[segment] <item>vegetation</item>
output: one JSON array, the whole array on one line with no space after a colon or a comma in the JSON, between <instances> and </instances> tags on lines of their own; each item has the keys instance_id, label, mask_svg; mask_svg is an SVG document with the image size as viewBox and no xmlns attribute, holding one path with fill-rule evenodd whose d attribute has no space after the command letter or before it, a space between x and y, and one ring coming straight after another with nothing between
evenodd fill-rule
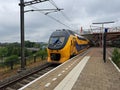
<instances>
[{"instance_id":1,"label":"vegetation","mask_svg":"<svg viewBox=\"0 0 120 90\"><path fill-rule=\"evenodd\" d=\"M11 69L11 70L15 68L12 68L16 65L20 64L20 56L21 52L20 54L21 49L19 48L21 48L19 43L4 43L6 44L2 44L0 47L0 67L7 67ZM42 48L45 47L46 47L47 44L42 43L41 45L41 43L37 43L28 41L25 41L25 51L26 63L31 62L33 59L35 63L36 61L36 60L38 57L42 59L42 60L46 58L47 57L47 53L46 48ZM26 48L37 48L40 50L38 51L33 51Z\"/></svg>"},{"instance_id":2,"label":"vegetation","mask_svg":"<svg viewBox=\"0 0 120 90\"><path fill-rule=\"evenodd\" d=\"M43 50L39 50L36 54L36 56L40 56L43 61L47 56L47 52L46 49L41 49Z\"/></svg>"},{"instance_id":3,"label":"vegetation","mask_svg":"<svg viewBox=\"0 0 120 90\"><path fill-rule=\"evenodd\" d=\"M34 42L26 41L25 42L25 47L30 48L34 47L35 48L40 48L40 44Z\"/></svg>"},{"instance_id":4,"label":"vegetation","mask_svg":"<svg viewBox=\"0 0 120 90\"><path fill-rule=\"evenodd\" d=\"M3 57L6 57L8 52L7 49L8 48L2 47L4 48L0 48L0 59L3 59Z\"/></svg>"},{"instance_id":5,"label":"vegetation","mask_svg":"<svg viewBox=\"0 0 120 90\"><path fill-rule=\"evenodd\" d=\"M120 53L118 48L115 48L112 54L112 59L116 64L120 69Z\"/></svg>"},{"instance_id":6,"label":"vegetation","mask_svg":"<svg viewBox=\"0 0 120 90\"><path fill-rule=\"evenodd\" d=\"M8 67L11 67L11 71L13 68L14 64L20 63L19 62L19 60L17 55L11 55L11 56L6 58L3 64Z\"/></svg>"}]
</instances>

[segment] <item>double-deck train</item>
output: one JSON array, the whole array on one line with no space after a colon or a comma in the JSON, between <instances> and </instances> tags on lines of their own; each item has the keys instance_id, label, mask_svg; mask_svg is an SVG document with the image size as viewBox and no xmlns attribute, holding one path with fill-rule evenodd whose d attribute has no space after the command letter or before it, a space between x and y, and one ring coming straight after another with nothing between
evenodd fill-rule
<instances>
[{"instance_id":1,"label":"double-deck train","mask_svg":"<svg viewBox=\"0 0 120 90\"><path fill-rule=\"evenodd\" d=\"M70 58L80 53L89 47L89 40L72 31L70 30L62 29L64 30L57 30L52 33L49 39L48 48L47 47L48 57L48 62L55 63L62 63L69 59Z\"/></svg>"}]
</instances>

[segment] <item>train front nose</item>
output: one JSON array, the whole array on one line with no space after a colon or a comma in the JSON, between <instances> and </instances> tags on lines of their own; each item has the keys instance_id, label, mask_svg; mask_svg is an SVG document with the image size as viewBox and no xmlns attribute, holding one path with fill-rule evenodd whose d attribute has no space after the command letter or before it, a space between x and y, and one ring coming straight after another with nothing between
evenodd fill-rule
<instances>
[{"instance_id":1,"label":"train front nose","mask_svg":"<svg viewBox=\"0 0 120 90\"><path fill-rule=\"evenodd\" d=\"M59 61L61 57L62 56L58 53L51 53L50 56L51 60L55 61Z\"/></svg>"}]
</instances>

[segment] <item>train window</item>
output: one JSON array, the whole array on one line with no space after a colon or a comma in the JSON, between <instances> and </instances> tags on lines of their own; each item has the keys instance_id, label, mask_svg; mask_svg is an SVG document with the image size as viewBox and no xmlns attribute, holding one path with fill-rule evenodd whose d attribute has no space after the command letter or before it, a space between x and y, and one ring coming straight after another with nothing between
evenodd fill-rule
<instances>
[{"instance_id":1,"label":"train window","mask_svg":"<svg viewBox=\"0 0 120 90\"><path fill-rule=\"evenodd\" d=\"M76 37L80 40L82 40L86 41L86 39L82 37L78 36Z\"/></svg>"},{"instance_id":2,"label":"train window","mask_svg":"<svg viewBox=\"0 0 120 90\"><path fill-rule=\"evenodd\" d=\"M63 43L65 39L65 37L60 37L59 39L62 44L63 44Z\"/></svg>"},{"instance_id":3,"label":"train window","mask_svg":"<svg viewBox=\"0 0 120 90\"><path fill-rule=\"evenodd\" d=\"M62 45L64 43L65 37L51 37L49 43L49 44L56 45L56 44L59 45L57 44Z\"/></svg>"},{"instance_id":4,"label":"train window","mask_svg":"<svg viewBox=\"0 0 120 90\"><path fill-rule=\"evenodd\" d=\"M50 44L54 44L55 42L55 40L56 42L58 38L56 37L51 37L49 43Z\"/></svg>"}]
</instances>

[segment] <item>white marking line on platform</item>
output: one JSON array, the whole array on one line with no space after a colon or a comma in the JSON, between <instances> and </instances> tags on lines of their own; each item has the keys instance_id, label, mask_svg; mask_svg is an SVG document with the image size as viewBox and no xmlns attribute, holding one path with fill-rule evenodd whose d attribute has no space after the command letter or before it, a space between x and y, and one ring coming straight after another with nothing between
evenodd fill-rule
<instances>
[{"instance_id":1,"label":"white marking line on platform","mask_svg":"<svg viewBox=\"0 0 120 90\"><path fill-rule=\"evenodd\" d=\"M48 86L52 83L48 83L44 86L46 87L50 87Z\"/></svg>"},{"instance_id":2,"label":"white marking line on platform","mask_svg":"<svg viewBox=\"0 0 120 90\"><path fill-rule=\"evenodd\" d=\"M91 56L85 56L73 70L62 80L54 90L71 90L73 86L77 80L77 79L79 76L81 72L85 66L90 57Z\"/></svg>"},{"instance_id":3,"label":"white marking line on platform","mask_svg":"<svg viewBox=\"0 0 120 90\"><path fill-rule=\"evenodd\" d=\"M57 67L51 70L43 75L32 81L26 85L19 89L17 90L22 90L34 83L40 79L44 77L50 73L54 71L62 66L67 63L76 58L78 55L74 57L65 62ZM87 52L85 53L84 54L83 56L84 56L89 52Z\"/></svg>"},{"instance_id":4,"label":"white marking line on platform","mask_svg":"<svg viewBox=\"0 0 120 90\"><path fill-rule=\"evenodd\" d=\"M32 81L26 85L19 89L17 90L22 90L29 86L30 85L34 83L43 77L44 77L53 71L62 66L68 62L72 61L71 60L75 58L74 56L73 58L69 60L55 68L51 70L43 75Z\"/></svg>"},{"instance_id":5,"label":"white marking line on platform","mask_svg":"<svg viewBox=\"0 0 120 90\"><path fill-rule=\"evenodd\" d=\"M68 70L68 68L65 69Z\"/></svg>"},{"instance_id":6,"label":"white marking line on platform","mask_svg":"<svg viewBox=\"0 0 120 90\"><path fill-rule=\"evenodd\" d=\"M61 76L63 74L58 74L58 76Z\"/></svg>"},{"instance_id":7,"label":"white marking line on platform","mask_svg":"<svg viewBox=\"0 0 120 90\"><path fill-rule=\"evenodd\" d=\"M109 59L118 71L119 73L120 71L120 70L116 64L112 61L110 57L109 58Z\"/></svg>"},{"instance_id":8,"label":"white marking line on platform","mask_svg":"<svg viewBox=\"0 0 120 90\"><path fill-rule=\"evenodd\" d=\"M52 81L54 81L58 78L53 78Z\"/></svg>"},{"instance_id":9,"label":"white marking line on platform","mask_svg":"<svg viewBox=\"0 0 120 90\"><path fill-rule=\"evenodd\" d=\"M63 69L62 73L66 72L64 71Z\"/></svg>"}]
</instances>

